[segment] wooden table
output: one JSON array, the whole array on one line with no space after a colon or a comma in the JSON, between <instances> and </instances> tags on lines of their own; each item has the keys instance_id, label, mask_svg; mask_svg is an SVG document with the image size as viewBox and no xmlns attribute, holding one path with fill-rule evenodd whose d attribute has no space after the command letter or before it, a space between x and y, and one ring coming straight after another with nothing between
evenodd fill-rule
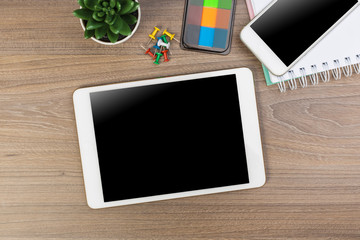
<instances>
[{"instance_id":1,"label":"wooden table","mask_svg":"<svg viewBox=\"0 0 360 240\"><path fill-rule=\"evenodd\" d=\"M225 56L211 55L184 51L174 44L172 61L155 67L138 45L145 42L154 25L161 25L179 36L181 28L184 1L141 0L142 18L140 26L133 38L124 44L113 47L99 45L91 40L85 40L78 19L72 16L72 11L78 7L76 0L1 0L0 7L0 224L0 240L47 239L290 239L360 239L360 75L281 94L275 86L266 87L260 63L241 42L238 36L242 28L249 20L244 1L238 0L231 55ZM165 201L99 210L91 210L86 203L72 101L72 92L80 87L231 68L248 67L254 72L268 184L258 189Z\"/></svg>"}]
</instances>

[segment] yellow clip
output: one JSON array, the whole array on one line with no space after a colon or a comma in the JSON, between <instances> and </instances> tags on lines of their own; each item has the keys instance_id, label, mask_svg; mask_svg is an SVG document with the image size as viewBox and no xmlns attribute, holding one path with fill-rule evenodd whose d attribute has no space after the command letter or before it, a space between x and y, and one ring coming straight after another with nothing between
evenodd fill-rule
<instances>
[{"instance_id":1,"label":"yellow clip","mask_svg":"<svg viewBox=\"0 0 360 240\"><path fill-rule=\"evenodd\" d=\"M163 33L163 34L168 36L170 39L171 40L173 40L175 36L175 34L172 34L167 31L167 29L165 29Z\"/></svg>"},{"instance_id":2,"label":"yellow clip","mask_svg":"<svg viewBox=\"0 0 360 240\"><path fill-rule=\"evenodd\" d=\"M149 35L150 38L155 40L155 37L158 31L160 31L160 29L156 27L153 28L155 29L152 34Z\"/></svg>"}]
</instances>

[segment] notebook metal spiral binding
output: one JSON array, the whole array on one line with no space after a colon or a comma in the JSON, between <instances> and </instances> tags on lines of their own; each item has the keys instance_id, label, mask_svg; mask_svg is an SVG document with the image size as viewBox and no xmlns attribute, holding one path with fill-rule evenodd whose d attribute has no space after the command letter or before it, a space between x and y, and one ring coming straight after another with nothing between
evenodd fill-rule
<instances>
[{"instance_id":1,"label":"notebook metal spiral binding","mask_svg":"<svg viewBox=\"0 0 360 240\"><path fill-rule=\"evenodd\" d=\"M302 85L303 88L307 87L307 78L305 68L300 68L300 70L301 76L299 80L301 85Z\"/></svg>"},{"instance_id":2,"label":"notebook metal spiral binding","mask_svg":"<svg viewBox=\"0 0 360 240\"><path fill-rule=\"evenodd\" d=\"M334 60L335 69L332 70L332 74L335 80L337 80L341 79L342 75L341 73L341 69L339 60Z\"/></svg>"},{"instance_id":3,"label":"notebook metal spiral binding","mask_svg":"<svg viewBox=\"0 0 360 240\"><path fill-rule=\"evenodd\" d=\"M330 81L330 74L329 67L327 62L323 63L323 66L322 66L324 70L323 72L320 72L320 75L323 82L325 82L325 83Z\"/></svg>"},{"instance_id":4,"label":"notebook metal spiral binding","mask_svg":"<svg viewBox=\"0 0 360 240\"><path fill-rule=\"evenodd\" d=\"M354 69L357 74L360 74L360 55L357 55L356 57L357 59L357 63L353 65Z\"/></svg>"},{"instance_id":5,"label":"notebook metal spiral binding","mask_svg":"<svg viewBox=\"0 0 360 240\"><path fill-rule=\"evenodd\" d=\"M319 84L319 79L326 83L330 81L332 75L335 80L340 80L342 77L342 73L346 77L351 77L355 71L356 74L360 74L360 53L356 57L356 63L352 63L351 57L345 57L345 66L341 67L339 59L333 61L335 68L331 70L329 68L329 64L326 62L322 64L322 71L318 72L317 65L311 65L311 73L307 75L306 69L303 67L299 69L301 76L298 78L296 78L293 70L289 70L288 74L291 78L287 81L290 90L294 90L297 89L297 80L298 80L301 87L304 88L308 86L308 77L312 85L316 85ZM278 76L279 81L277 84L280 92L286 92L287 89L285 81L283 76Z\"/></svg>"},{"instance_id":6,"label":"notebook metal spiral binding","mask_svg":"<svg viewBox=\"0 0 360 240\"><path fill-rule=\"evenodd\" d=\"M352 66L351 61L351 60L348 56L347 58L346 56L345 61L347 65L343 67L343 71L345 76L348 77L352 76L352 69L351 64Z\"/></svg>"},{"instance_id":7,"label":"notebook metal spiral binding","mask_svg":"<svg viewBox=\"0 0 360 240\"><path fill-rule=\"evenodd\" d=\"M297 84L295 76L295 73L292 71L289 72L289 73L291 77L291 79L289 81L289 86L291 90L293 90L297 89Z\"/></svg>"},{"instance_id":8,"label":"notebook metal spiral binding","mask_svg":"<svg viewBox=\"0 0 360 240\"><path fill-rule=\"evenodd\" d=\"M317 85L319 83L319 79L316 65L312 65L311 67L312 73L309 77L311 82L313 85Z\"/></svg>"},{"instance_id":9,"label":"notebook metal spiral binding","mask_svg":"<svg viewBox=\"0 0 360 240\"><path fill-rule=\"evenodd\" d=\"M278 85L278 87L281 93L282 91L282 93L286 92L286 87L285 82L283 78L283 76L280 76L278 77L280 80L277 85Z\"/></svg>"}]
</instances>

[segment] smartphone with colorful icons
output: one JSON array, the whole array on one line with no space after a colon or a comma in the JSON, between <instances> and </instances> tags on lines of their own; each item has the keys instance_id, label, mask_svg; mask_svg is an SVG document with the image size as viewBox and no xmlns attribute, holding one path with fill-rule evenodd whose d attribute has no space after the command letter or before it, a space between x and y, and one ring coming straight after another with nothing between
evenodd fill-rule
<instances>
[{"instance_id":1,"label":"smartphone with colorful icons","mask_svg":"<svg viewBox=\"0 0 360 240\"><path fill-rule=\"evenodd\" d=\"M185 5L183 24L181 42L181 47L184 49L189 49L221 54L228 54L230 50L235 8L236 4L236 0L186 0Z\"/></svg>"}]
</instances>

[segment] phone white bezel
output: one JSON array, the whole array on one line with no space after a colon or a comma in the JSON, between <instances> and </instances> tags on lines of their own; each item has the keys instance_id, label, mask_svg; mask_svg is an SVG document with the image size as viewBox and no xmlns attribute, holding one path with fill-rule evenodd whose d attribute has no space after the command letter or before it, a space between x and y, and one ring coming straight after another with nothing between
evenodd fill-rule
<instances>
[{"instance_id":1,"label":"phone white bezel","mask_svg":"<svg viewBox=\"0 0 360 240\"><path fill-rule=\"evenodd\" d=\"M357 4L352 8L341 18L316 41L305 51L294 61L288 66L282 62L282 61L271 49L250 26L267 11L271 6L279 0L274 0L243 28L240 34L240 37L243 42L249 49L266 67L269 71L275 75L280 76L284 74L288 71L319 42L345 18L357 7L359 6L359 0Z\"/></svg>"},{"instance_id":2,"label":"phone white bezel","mask_svg":"<svg viewBox=\"0 0 360 240\"><path fill-rule=\"evenodd\" d=\"M262 148L259 125L255 93L252 72L246 68L235 69L204 73L179 76L115 84L93 87L79 89L74 92L73 97L80 150L87 201L89 207L96 209L101 208L119 206L147 202L208 194L260 187L265 184L266 179L264 165ZM189 80L225 75L229 75L234 73L237 79L237 83L242 120L243 131L249 176L249 183L245 184L223 187L192 191L139 198L109 202L104 202L100 174L93 121L90 99L90 93L115 89L127 88Z\"/></svg>"}]
</instances>

